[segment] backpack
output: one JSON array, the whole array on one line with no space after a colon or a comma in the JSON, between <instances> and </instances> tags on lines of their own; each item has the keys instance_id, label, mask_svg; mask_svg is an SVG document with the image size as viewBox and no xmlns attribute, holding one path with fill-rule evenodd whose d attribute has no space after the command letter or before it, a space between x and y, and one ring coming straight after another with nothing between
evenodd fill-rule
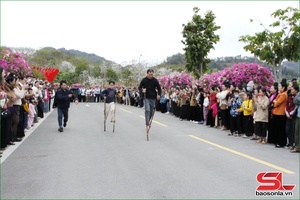
<instances>
[{"instance_id":1,"label":"backpack","mask_svg":"<svg viewBox=\"0 0 300 200\"><path fill-rule=\"evenodd\" d=\"M52 106L53 110L55 108L57 108L57 90L55 93L54 101Z\"/></svg>"}]
</instances>

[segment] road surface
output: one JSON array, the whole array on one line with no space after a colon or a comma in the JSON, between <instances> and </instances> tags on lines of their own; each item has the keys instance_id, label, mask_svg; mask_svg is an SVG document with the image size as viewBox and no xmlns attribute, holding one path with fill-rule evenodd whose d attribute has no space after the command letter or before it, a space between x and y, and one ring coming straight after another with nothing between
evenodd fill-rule
<instances>
[{"instance_id":1,"label":"road surface","mask_svg":"<svg viewBox=\"0 0 300 200\"><path fill-rule=\"evenodd\" d=\"M116 131L112 133L112 125L108 119L106 132L103 131L103 103L79 103L78 105L72 104L69 113L69 121L63 133L58 132L57 117L57 110L52 111L32 130L27 132L24 140L17 145L8 147L4 152L1 161L1 199L46 199L72 199L77 198L114 199L118 198L129 199L160 199L169 198L185 199L189 198L196 199L255 199L266 198L261 196L256 196L256 188L260 185L257 179L257 174L264 172L275 172L282 173L282 185L295 184L296 188L283 199L299 199L299 154L290 153L288 149L282 148L275 148L270 144L258 144L253 141L239 137L227 136L227 132L186 121L179 121L177 117L156 112L150 132L150 141L146 141L144 109L118 104L116 112Z\"/></svg>"}]
</instances>

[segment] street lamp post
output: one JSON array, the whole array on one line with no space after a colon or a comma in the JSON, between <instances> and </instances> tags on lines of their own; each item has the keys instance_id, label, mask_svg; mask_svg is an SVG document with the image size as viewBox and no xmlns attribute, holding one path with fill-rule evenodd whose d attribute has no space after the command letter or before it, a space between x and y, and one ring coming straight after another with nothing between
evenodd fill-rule
<instances>
[{"instance_id":1,"label":"street lamp post","mask_svg":"<svg viewBox=\"0 0 300 200\"><path fill-rule=\"evenodd\" d=\"M137 85L139 85L140 73L141 69L138 69L138 74L137 81ZM142 53L139 57L139 60L138 67L141 68L140 60L142 55Z\"/></svg>"},{"instance_id":2,"label":"street lamp post","mask_svg":"<svg viewBox=\"0 0 300 200\"><path fill-rule=\"evenodd\" d=\"M139 56L139 68L140 66L140 61L142 54Z\"/></svg>"}]
</instances>

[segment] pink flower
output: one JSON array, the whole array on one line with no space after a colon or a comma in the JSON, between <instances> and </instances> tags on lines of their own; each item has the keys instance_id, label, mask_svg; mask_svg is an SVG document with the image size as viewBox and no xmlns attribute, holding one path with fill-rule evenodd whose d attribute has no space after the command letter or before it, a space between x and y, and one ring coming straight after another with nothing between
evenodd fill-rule
<instances>
[{"instance_id":1,"label":"pink flower","mask_svg":"<svg viewBox=\"0 0 300 200\"><path fill-rule=\"evenodd\" d=\"M171 87L178 86L184 86L189 85L187 86L192 86L193 81L194 83L194 79L190 74L184 73L177 73L179 74L167 75L169 76L158 77L158 80L162 88L163 87L167 89L170 89Z\"/></svg>"},{"instance_id":2,"label":"pink flower","mask_svg":"<svg viewBox=\"0 0 300 200\"><path fill-rule=\"evenodd\" d=\"M30 68L20 52L17 52L15 53L8 49L7 49L0 51L0 65L3 67L6 72L10 72L21 73L25 75L31 75L32 71L32 69Z\"/></svg>"},{"instance_id":3,"label":"pink flower","mask_svg":"<svg viewBox=\"0 0 300 200\"><path fill-rule=\"evenodd\" d=\"M216 84L220 86L222 83L222 77L224 77L231 82L234 82L236 85L241 84L245 84L252 80L258 85L265 87L272 85L274 81L274 79L271 72L268 68L262 66L256 63L237 63L239 64L235 64L231 67L228 67L219 72L204 75L199 81L201 86L203 86L205 82L210 88L212 85L216 85Z\"/></svg>"}]
</instances>

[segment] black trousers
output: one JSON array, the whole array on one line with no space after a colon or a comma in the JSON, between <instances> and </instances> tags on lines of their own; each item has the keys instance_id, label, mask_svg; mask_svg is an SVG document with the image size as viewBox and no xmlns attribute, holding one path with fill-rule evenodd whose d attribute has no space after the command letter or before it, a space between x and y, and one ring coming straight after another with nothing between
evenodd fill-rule
<instances>
[{"instance_id":1,"label":"black trousers","mask_svg":"<svg viewBox=\"0 0 300 200\"><path fill-rule=\"evenodd\" d=\"M1 148L5 148L10 141L12 141L13 137L12 139L12 129L11 131L12 125L12 114L9 114L6 118L2 118L1 121Z\"/></svg>"},{"instance_id":2,"label":"black trousers","mask_svg":"<svg viewBox=\"0 0 300 200\"><path fill-rule=\"evenodd\" d=\"M268 124L267 122L255 122L255 134L258 136L262 137L266 137L267 132L267 128Z\"/></svg>"},{"instance_id":3,"label":"black trousers","mask_svg":"<svg viewBox=\"0 0 300 200\"><path fill-rule=\"evenodd\" d=\"M160 109L161 113L166 113L167 111L167 103L159 103L160 105Z\"/></svg>"},{"instance_id":4,"label":"black trousers","mask_svg":"<svg viewBox=\"0 0 300 200\"><path fill-rule=\"evenodd\" d=\"M285 146L287 142L286 129L286 116L284 115L273 115L274 119L274 128L275 140L275 144L282 146Z\"/></svg>"},{"instance_id":5,"label":"black trousers","mask_svg":"<svg viewBox=\"0 0 300 200\"><path fill-rule=\"evenodd\" d=\"M190 120L199 121L199 114L196 112L198 112L197 108L198 110L197 106L190 106L190 111L189 118Z\"/></svg>"},{"instance_id":6,"label":"black trousers","mask_svg":"<svg viewBox=\"0 0 300 200\"><path fill-rule=\"evenodd\" d=\"M20 106L19 122L17 129L17 130L16 136L19 138L21 138L25 136L24 127L24 111L25 113L23 106Z\"/></svg>"},{"instance_id":7,"label":"black trousers","mask_svg":"<svg viewBox=\"0 0 300 200\"><path fill-rule=\"evenodd\" d=\"M246 115L248 116L244 116L243 121L244 128L245 130L245 134L248 136L252 136L254 131L253 118L253 116L251 115Z\"/></svg>"},{"instance_id":8,"label":"black trousers","mask_svg":"<svg viewBox=\"0 0 300 200\"><path fill-rule=\"evenodd\" d=\"M181 119L185 119L189 120L189 105L182 105L180 108L180 117Z\"/></svg>"},{"instance_id":9,"label":"black trousers","mask_svg":"<svg viewBox=\"0 0 300 200\"><path fill-rule=\"evenodd\" d=\"M242 134L241 118L241 117L242 116L238 115L235 117L230 116L230 132L233 133L236 131L238 131L238 134Z\"/></svg>"},{"instance_id":10,"label":"black trousers","mask_svg":"<svg viewBox=\"0 0 300 200\"><path fill-rule=\"evenodd\" d=\"M276 143L275 128L275 124L274 115L270 112L272 111L269 111L268 128L267 142L270 143L274 144Z\"/></svg>"},{"instance_id":11,"label":"black trousers","mask_svg":"<svg viewBox=\"0 0 300 200\"><path fill-rule=\"evenodd\" d=\"M41 118L45 117L44 116L43 107L44 107L44 103L43 102L39 100L38 102L37 109L38 111L37 116Z\"/></svg>"},{"instance_id":12,"label":"black trousers","mask_svg":"<svg viewBox=\"0 0 300 200\"><path fill-rule=\"evenodd\" d=\"M212 114L213 110L211 109L209 109L207 117L207 124L205 124L211 127L214 127L215 125L215 116L214 118Z\"/></svg>"},{"instance_id":13,"label":"black trousers","mask_svg":"<svg viewBox=\"0 0 300 200\"><path fill-rule=\"evenodd\" d=\"M221 115L222 125L226 127L227 128L231 127L230 126L229 117L228 113L229 115L228 109L224 109L226 110L221 110Z\"/></svg>"}]
</instances>

